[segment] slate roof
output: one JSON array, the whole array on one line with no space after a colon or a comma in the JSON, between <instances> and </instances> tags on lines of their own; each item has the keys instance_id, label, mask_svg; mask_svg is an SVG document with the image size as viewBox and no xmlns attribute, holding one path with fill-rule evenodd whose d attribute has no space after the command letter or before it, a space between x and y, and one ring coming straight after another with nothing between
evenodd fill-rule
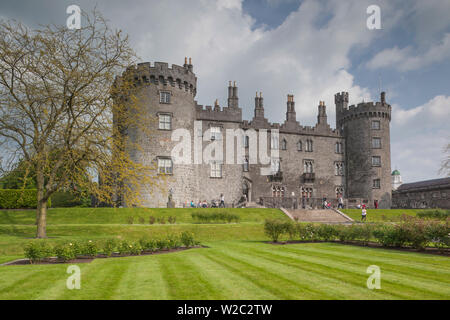
<instances>
[{"instance_id":1,"label":"slate roof","mask_svg":"<svg viewBox=\"0 0 450 320\"><path fill-rule=\"evenodd\" d=\"M437 179L422 181L411 183L407 183L400 185L397 191L412 191L416 189L420 189L424 188L426 189L433 188L438 188L443 187L445 186L450 188L450 177L446 178Z\"/></svg>"}]
</instances>

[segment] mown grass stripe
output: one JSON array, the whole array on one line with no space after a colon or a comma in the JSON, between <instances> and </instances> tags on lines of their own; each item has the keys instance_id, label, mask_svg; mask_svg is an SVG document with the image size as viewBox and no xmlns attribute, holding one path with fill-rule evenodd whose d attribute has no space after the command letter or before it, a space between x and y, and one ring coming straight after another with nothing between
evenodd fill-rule
<instances>
[{"instance_id":1,"label":"mown grass stripe","mask_svg":"<svg viewBox=\"0 0 450 320\"><path fill-rule=\"evenodd\" d=\"M424 297L437 298L441 299L450 296L449 287L439 281L424 281L420 279L418 280L410 275L406 276L401 271L393 272L381 264L380 264L384 286L389 285L393 290L396 284L400 284L402 289L402 293L394 292L390 290L388 291L399 297L406 298L415 298L418 292L422 293ZM328 269L327 273L341 277L341 274L350 271L354 271L362 273L361 284L365 285L368 275L363 273L370 264L361 264L358 260L346 261L343 263L336 264L336 260L328 260L319 255L314 257L302 255L298 255L298 252L293 252L290 255L294 262L298 260L302 260L305 262L304 267L313 272L318 272L319 268ZM267 251L263 250L263 251L253 248L249 254L250 255L254 255L258 252L264 255ZM357 276L354 273L351 278L347 280L354 282ZM283 248L279 248L278 255L283 256ZM326 265L331 263L333 264L333 268ZM309 250L309 254L313 254L313 252ZM354 267L359 264L361 267ZM272 263L277 261L272 259ZM414 293L412 297L410 293ZM441 290L435 290L439 288Z\"/></svg>"}]
</instances>

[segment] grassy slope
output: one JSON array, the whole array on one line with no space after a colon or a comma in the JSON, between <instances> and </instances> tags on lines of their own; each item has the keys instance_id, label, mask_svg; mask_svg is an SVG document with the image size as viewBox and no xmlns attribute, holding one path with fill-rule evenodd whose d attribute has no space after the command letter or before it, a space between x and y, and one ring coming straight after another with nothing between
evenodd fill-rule
<instances>
[{"instance_id":1,"label":"grassy slope","mask_svg":"<svg viewBox=\"0 0 450 320\"><path fill-rule=\"evenodd\" d=\"M216 212L219 210L240 215L241 222L263 222L267 217L286 219L286 217L279 209L254 209L250 208L246 209L231 208L223 209L206 208L198 209L193 208L179 209L161 209L139 208L57 208L48 210L48 225L73 224L126 224L130 216L134 217L134 222L138 223L138 217L143 217L148 225L150 216L159 217L165 217L167 222L167 217L176 215L177 223L192 223L191 213L195 212ZM12 210L0 210L0 224L15 225L34 225L36 212L33 210L20 210L16 211Z\"/></svg>"},{"instance_id":2,"label":"grassy slope","mask_svg":"<svg viewBox=\"0 0 450 320\"><path fill-rule=\"evenodd\" d=\"M65 283L67 278L66 265L20 266L3 267L0 276L0 299L450 299L450 265L445 257L348 246L336 244L303 244L280 246L248 241L216 241L208 243L209 249L197 249L165 255L96 260L90 264L80 264L82 275L81 290L66 290ZM381 290L369 290L366 286L367 277L366 268L375 264L381 268Z\"/></svg>"},{"instance_id":3,"label":"grassy slope","mask_svg":"<svg viewBox=\"0 0 450 320\"><path fill-rule=\"evenodd\" d=\"M419 212L426 211L434 211L434 209L424 210L426 209L367 209L367 221L373 221L371 222L378 221L398 221L400 217L404 214L414 216ZM361 220L361 209L343 209L342 212L346 214L350 217L355 220ZM383 215L386 218L383 220Z\"/></svg>"}]
</instances>

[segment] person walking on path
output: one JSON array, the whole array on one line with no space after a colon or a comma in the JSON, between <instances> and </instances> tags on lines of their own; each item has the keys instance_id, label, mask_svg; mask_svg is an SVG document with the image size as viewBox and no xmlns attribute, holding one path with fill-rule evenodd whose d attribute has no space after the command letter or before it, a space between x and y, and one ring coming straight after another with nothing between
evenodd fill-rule
<instances>
[{"instance_id":1,"label":"person walking on path","mask_svg":"<svg viewBox=\"0 0 450 320\"><path fill-rule=\"evenodd\" d=\"M361 221L366 221L367 212L365 207L363 207L362 212L362 216Z\"/></svg>"},{"instance_id":2,"label":"person walking on path","mask_svg":"<svg viewBox=\"0 0 450 320\"><path fill-rule=\"evenodd\" d=\"M219 207L221 207L225 208L224 195L225 194L221 194L220 198L220 202Z\"/></svg>"},{"instance_id":3,"label":"person walking on path","mask_svg":"<svg viewBox=\"0 0 450 320\"><path fill-rule=\"evenodd\" d=\"M339 196L338 203L338 209L343 209L344 205L343 207L343 200L342 196Z\"/></svg>"}]
</instances>

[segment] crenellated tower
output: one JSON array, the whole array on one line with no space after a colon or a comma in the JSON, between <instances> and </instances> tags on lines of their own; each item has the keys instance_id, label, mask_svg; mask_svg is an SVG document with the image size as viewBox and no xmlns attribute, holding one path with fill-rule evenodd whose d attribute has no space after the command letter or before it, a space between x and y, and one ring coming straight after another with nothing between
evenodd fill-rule
<instances>
[{"instance_id":1,"label":"crenellated tower","mask_svg":"<svg viewBox=\"0 0 450 320\"><path fill-rule=\"evenodd\" d=\"M368 199L370 207L376 199L380 208L391 208L391 174L390 151L390 132L391 106L386 103L385 93L381 92L380 102L375 103L371 102L348 106L348 92L343 92L335 94L336 110L336 125L343 135L346 142L345 151L347 184L346 188L348 198L361 199Z\"/></svg>"}]
</instances>

